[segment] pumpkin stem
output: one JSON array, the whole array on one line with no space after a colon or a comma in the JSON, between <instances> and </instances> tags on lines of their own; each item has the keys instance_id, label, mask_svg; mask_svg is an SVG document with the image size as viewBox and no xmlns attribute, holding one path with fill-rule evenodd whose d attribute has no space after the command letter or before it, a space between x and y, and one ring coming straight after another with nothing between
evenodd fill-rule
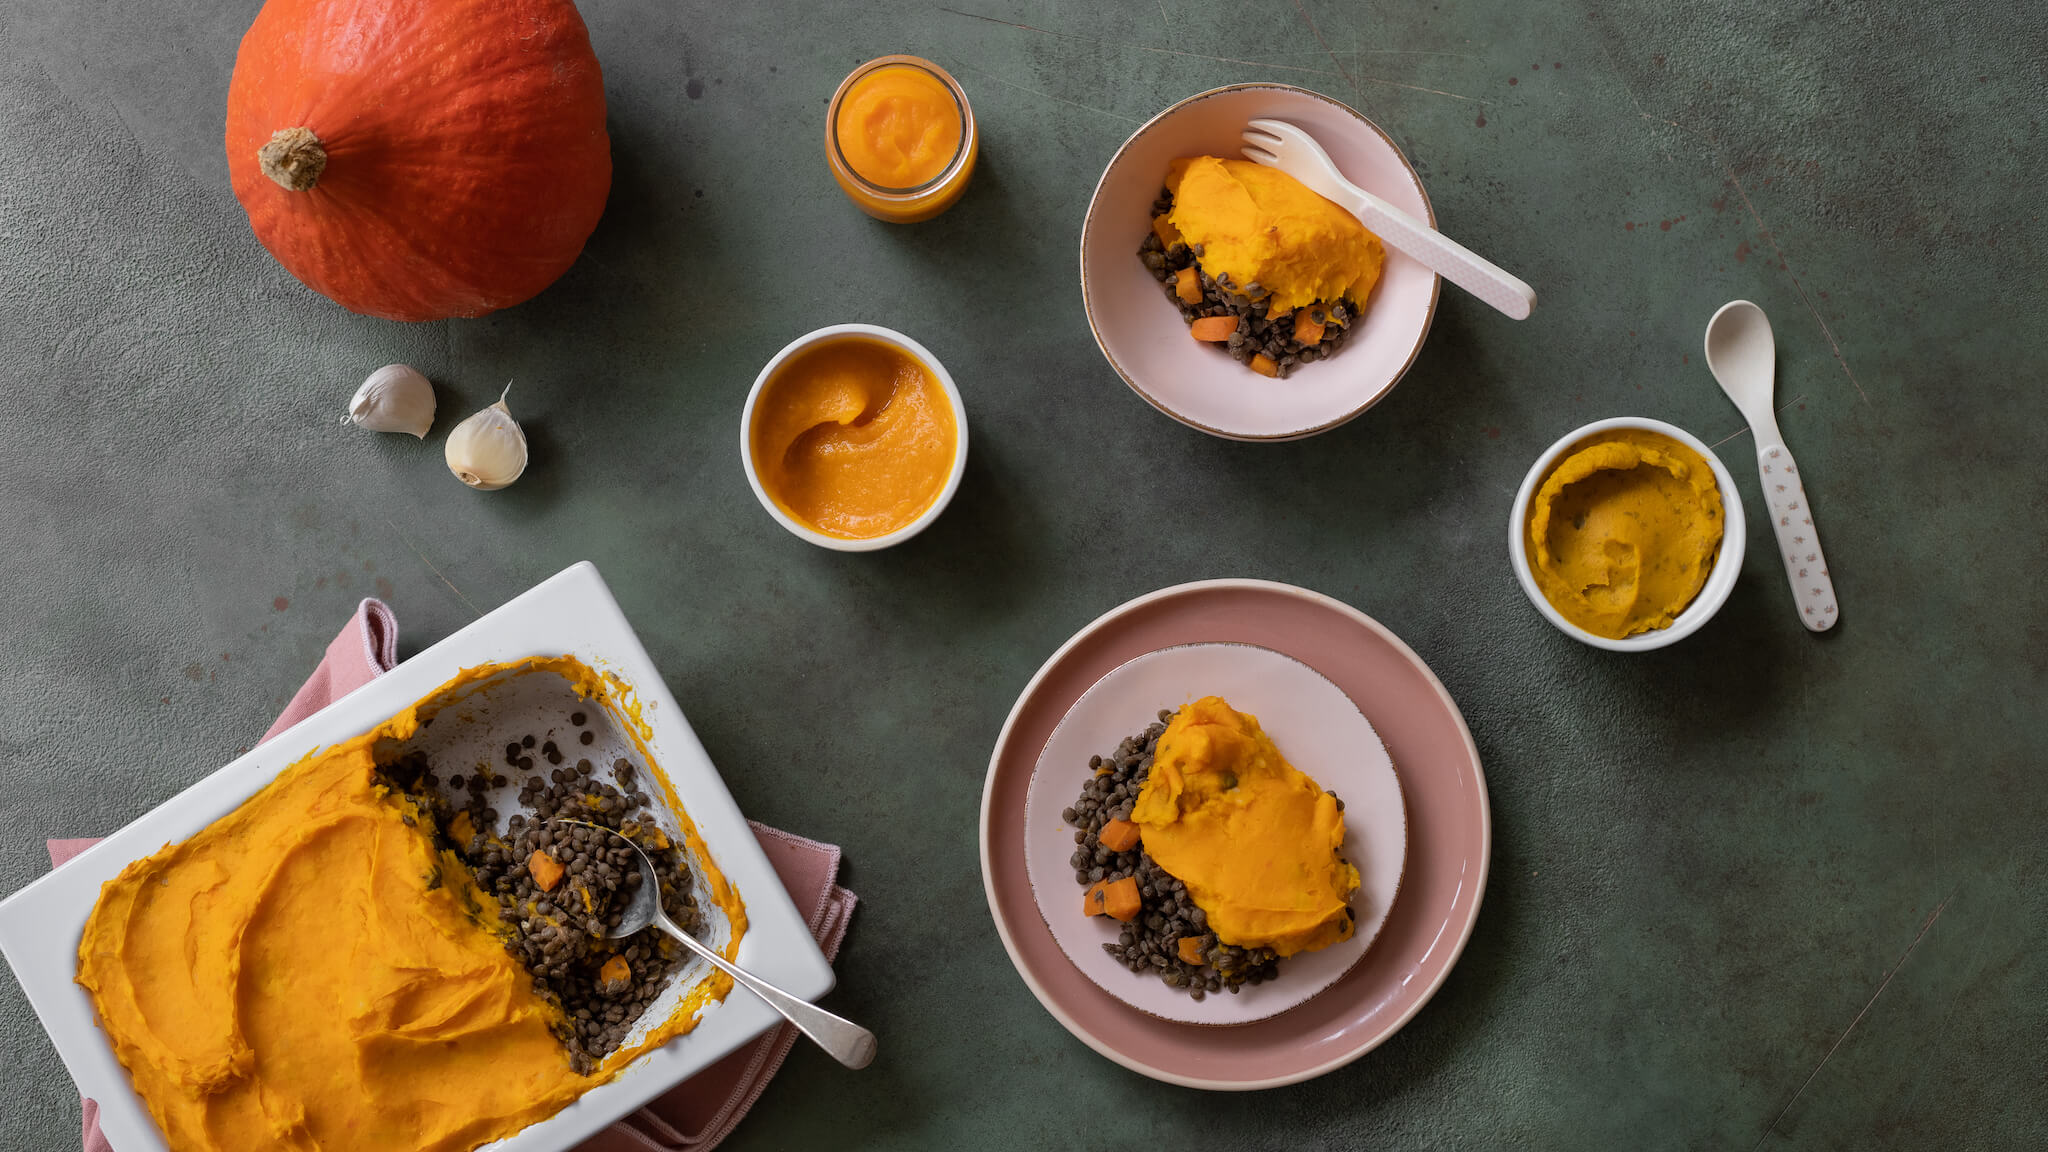
<instances>
[{"instance_id":1,"label":"pumpkin stem","mask_svg":"<svg viewBox=\"0 0 2048 1152\"><path fill-rule=\"evenodd\" d=\"M313 188L324 171L328 157L316 135L306 127L294 127L277 131L258 153L259 166L265 175L288 191L304 191Z\"/></svg>"}]
</instances>

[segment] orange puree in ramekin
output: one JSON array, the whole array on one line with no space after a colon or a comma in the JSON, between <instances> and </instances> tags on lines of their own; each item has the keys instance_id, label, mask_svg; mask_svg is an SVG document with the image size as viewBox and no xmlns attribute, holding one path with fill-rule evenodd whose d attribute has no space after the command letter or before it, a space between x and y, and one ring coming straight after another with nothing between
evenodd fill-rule
<instances>
[{"instance_id":1,"label":"orange puree in ramekin","mask_svg":"<svg viewBox=\"0 0 2048 1152\"><path fill-rule=\"evenodd\" d=\"M1714 567L1724 536L1724 511L1717 479L1703 455L1673 438L1645 429L1616 428L1589 438L1557 462L1530 500L1526 539L1529 566L1540 590L1566 621L1598 637L1618 639L1671 626L1700 593Z\"/></svg>"},{"instance_id":2,"label":"orange puree in ramekin","mask_svg":"<svg viewBox=\"0 0 2048 1152\"><path fill-rule=\"evenodd\" d=\"M959 448L955 412L945 389L931 370L908 352L878 339L845 334L799 350L773 371L755 401L748 434L752 461L761 485L777 507L803 525L828 536L852 540L877 538L912 524L931 507L948 484Z\"/></svg>"}]
</instances>

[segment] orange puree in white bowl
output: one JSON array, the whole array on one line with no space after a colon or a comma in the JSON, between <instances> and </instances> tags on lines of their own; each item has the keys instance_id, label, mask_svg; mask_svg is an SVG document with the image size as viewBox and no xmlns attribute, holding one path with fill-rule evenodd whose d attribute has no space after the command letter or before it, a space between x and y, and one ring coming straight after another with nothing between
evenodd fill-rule
<instances>
[{"instance_id":1,"label":"orange puree in white bowl","mask_svg":"<svg viewBox=\"0 0 2048 1152\"><path fill-rule=\"evenodd\" d=\"M778 508L804 526L830 537L857 541L885 536L911 525L938 501L953 475L960 446L954 405L932 369L902 348L864 335L831 336L788 357L767 377L753 403L749 433L751 464L765 493Z\"/></svg>"}]
</instances>

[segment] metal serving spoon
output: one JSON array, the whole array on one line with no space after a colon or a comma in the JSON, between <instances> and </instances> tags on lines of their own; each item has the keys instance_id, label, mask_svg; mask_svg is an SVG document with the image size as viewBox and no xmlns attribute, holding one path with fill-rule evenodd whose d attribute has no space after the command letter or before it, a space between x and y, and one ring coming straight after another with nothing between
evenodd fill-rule
<instances>
[{"instance_id":1,"label":"metal serving spoon","mask_svg":"<svg viewBox=\"0 0 2048 1152\"><path fill-rule=\"evenodd\" d=\"M637 844L617 831L584 821L558 818L549 823L575 824L602 831L633 850L642 882L632 892L617 927L608 934L610 938L626 937L652 924L756 994L828 1054L850 1069L861 1069L871 1063L877 1053L877 1039L871 1031L786 992L736 966L677 926L662 910L659 882L651 861Z\"/></svg>"},{"instance_id":2,"label":"metal serving spoon","mask_svg":"<svg viewBox=\"0 0 2048 1152\"><path fill-rule=\"evenodd\" d=\"M1763 491L1787 576L1804 626L1815 633L1829 630L1839 619L1837 600L1798 469L1775 422L1774 401L1775 340L1767 316L1753 302L1737 300L1722 306L1710 320L1705 337L1705 355L1712 375L1752 428Z\"/></svg>"},{"instance_id":3,"label":"metal serving spoon","mask_svg":"<svg viewBox=\"0 0 2048 1152\"><path fill-rule=\"evenodd\" d=\"M1368 229L1387 243L1513 319L1527 319L1536 303L1536 294L1528 284L1382 199L1354 185L1344 177L1326 151L1309 133L1294 124L1274 119L1254 119L1243 134L1245 159L1282 171L1321 196L1355 215Z\"/></svg>"}]
</instances>

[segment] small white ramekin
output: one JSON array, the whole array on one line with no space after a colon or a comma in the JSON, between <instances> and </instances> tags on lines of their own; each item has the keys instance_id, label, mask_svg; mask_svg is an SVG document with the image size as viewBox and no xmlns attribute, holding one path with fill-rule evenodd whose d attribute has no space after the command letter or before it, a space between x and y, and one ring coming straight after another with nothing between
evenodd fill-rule
<instances>
[{"instance_id":1,"label":"small white ramekin","mask_svg":"<svg viewBox=\"0 0 2048 1152\"><path fill-rule=\"evenodd\" d=\"M1673 425L1649 418L1619 417L1593 422L1565 435L1543 452L1529 471L1514 500L1508 526L1510 559L1519 584L1535 608L1560 631L1590 646L1618 652L1648 651L1672 644L1700 629L1725 603L1741 570L1745 549L1746 519L1732 476L1714 452L1696 437ZM1616 640L1595 635L1569 622L1544 596L1534 577L1527 552L1526 525L1531 499L1551 470L1572 447L1597 434L1619 429L1644 430L1662 434L1698 452L1712 468L1723 504L1723 537L1714 567L1694 600L1666 627Z\"/></svg>"},{"instance_id":2,"label":"small white ramekin","mask_svg":"<svg viewBox=\"0 0 2048 1152\"><path fill-rule=\"evenodd\" d=\"M876 551L908 540L927 528L947 507L962 481L968 452L968 425L962 396L946 368L921 344L894 330L868 324L840 324L817 329L792 341L771 358L759 373L745 402L740 425L741 460L750 486L762 506L780 525L799 538L826 549L848 552ZM795 354L830 340L851 336L866 337L891 346L914 358L938 380L953 410L957 447L950 472L935 501L911 523L881 536L853 539L837 537L822 533L798 521L776 503L763 484L753 457L751 430L756 406L768 380Z\"/></svg>"}]
</instances>

